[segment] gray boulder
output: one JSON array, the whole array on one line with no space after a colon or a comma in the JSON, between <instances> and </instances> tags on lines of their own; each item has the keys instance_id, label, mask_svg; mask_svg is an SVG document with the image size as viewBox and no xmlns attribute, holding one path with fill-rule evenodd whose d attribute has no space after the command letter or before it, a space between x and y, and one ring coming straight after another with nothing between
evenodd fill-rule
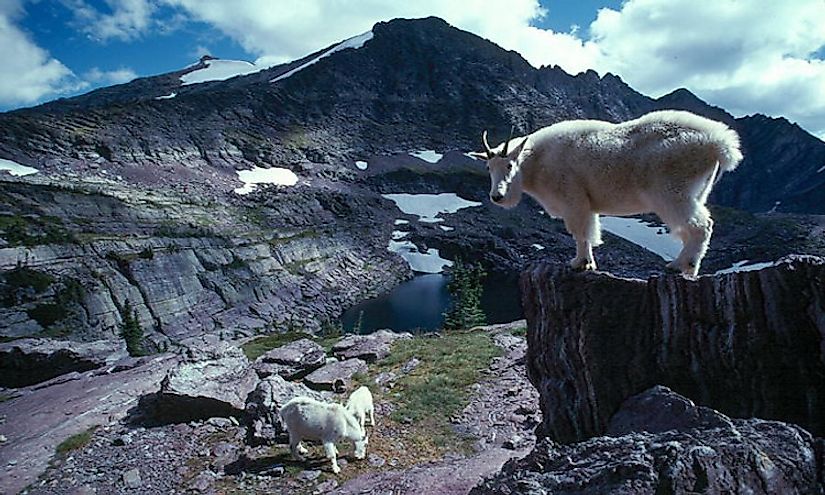
<instances>
[{"instance_id":1,"label":"gray boulder","mask_svg":"<svg viewBox=\"0 0 825 495\"><path fill-rule=\"evenodd\" d=\"M312 372L304 378L305 383L311 388L318 390L330 390L338 392L342 392L350 387L352 376L358 373L365 373L369 370L366 362L357 358L353 358L328 364Z\"/></svg>"},{"instance_id":2,"label":"gray boulder","mask_svg":"<svg viewBox=\"0 0 825 495\"><path fill-rule=\"evenodd\" d=\"M318 344L310 339L304 338L271 350L259 357L254 364L254 368L260 377L264 378L272 375L279 375L287 379L297 379L324 365L326 361L326 351Z\"/></svg>"},{"instance_id":3,"label":"gray boulder","mask_svg":"<svg viewBox=\"0 0 825 495\"><path fill-rule=\"evenodd\" d=\"M245 408L250 425L248 436L251 444L256 445L275 442L276 437L286 432L277 413L283 405L292 398L303 396L311 397L320 400L327 400L330 394L311 390L301 383L290 382L278 375L272 375L260 381L254 391L248 396Z\"/></svg>"},{"instance_id":4,"label":"gray boulder","mask_svg":"<svg viewBox=\"0 0 825 495\"><path fill-rule=\"evenodd\" d=\"M747 493L756 494L795 493L821 493L818 482L814 439L804 430L791 424L755 419L741 420L731 419L715 411L694 407L689 400L662 387L647 391L626 401L614 418L615 428L632 426L639 429L618 437L599 437L568 445L562 445L545 438L525 458L508 462L499 474L476 487L471 494L576 494L581 493L640 494L679 493ZM673 420L665 419L669 411L676 413ZM644 425L645 419L653 419L651 425Z\"/></svg>"},{"instance_id":5,"label":"gray boulder","mask_svg":"<svg viewBox=\"0 0 825 495\"><path fill-rule=\"evenodd\" d=\"M219 342L213 345L192 348L187 351L186 359L167 373L161 384L154 413L160 421L181 422L218 416L225 417L239 414L243 412L248 394L254 390L258 383L258 377L241 349L224 342Z\"/></svg>"},{"instance_id":6,"label":"gray boulder","mask_svg":"<svg viewBox=\"0 0 825 495\"><path fill-rule=\"evenodd\" d=\"M35 338L27 338L0 344L0 387L22 387L44 382L61 375L73 372L82 372L104 367L128 356L124 342L120 340L102 340L91 342L80 342Z\"/></svg>"},{"instance_id":7,"label":"gray boulder","mask_svg":"<svg viewBox=\"0 0 825 495\"><path fill-rule=\"evenodd\" d=\"M371 334L363 335L347 335L334 345L332 349L334 355L341 359L359 358L371 363L383 359L389 355L392 344L399 339L407 339L411 338L411 334L407 333L396 333L389 330L379 330Z\"/></svg>"}]
</instances>

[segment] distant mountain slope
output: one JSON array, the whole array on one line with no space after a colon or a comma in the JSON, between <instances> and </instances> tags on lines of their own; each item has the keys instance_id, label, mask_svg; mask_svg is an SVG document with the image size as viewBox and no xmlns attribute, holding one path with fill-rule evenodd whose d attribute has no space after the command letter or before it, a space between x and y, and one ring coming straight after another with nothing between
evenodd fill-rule
<instances>
[{"instance_id":1,"label":"distant mountain slope","mask_svg":"<svg viewBox=\"0 0 825 495\"><path fill-rule=\"evenodd\" d=\"M785 122L751 118L735 120L721 109L712 108L685 90L654 100L635 91L610 73L601 78L592 70L572 77L557 67L535 69L518 54L434 18L377 23L370 39L355 49L334 44L297 61L226 80L182 85L180 78L185 73L204 68L207 61L180 71L146 78L33 108L0 114L0 156L43 169L48 174L94 174L103 169L132 181L151 176L179 180L181 166L189 183L213 187L215 173L229 175L234 169L267 163L282 166L304 160L341 165L367 155L423 149L477 149L481 130L489 129L492 140L503 140L512 123L522 133L568 118L596 118L617 121L629 119L656 108L685 108L728 121L742 133L746 159L739 171L724 178L714 198L723 204L762 212L776 205L786 211L825 212L825 192L815 171L821 166L824 143Z\"/></svg>"},{"instance_id":2,"label":"distant mountain slope","mask_svg":"<svg viewBox=\"0 0 825 495\"><path fill-rule=\"evenodd\" d=\"M656 108L673 108L686 110L725 122L739 132L745 154L744 160L735 171L724 175L711 196L711 202L753 211L779 211L803 213L825 213L825 143L796 125L783 118L771 118L759 114L736 119L721 108L709 105L685 89L679 89L656 100Z\"/></svg>"}]
</instances>

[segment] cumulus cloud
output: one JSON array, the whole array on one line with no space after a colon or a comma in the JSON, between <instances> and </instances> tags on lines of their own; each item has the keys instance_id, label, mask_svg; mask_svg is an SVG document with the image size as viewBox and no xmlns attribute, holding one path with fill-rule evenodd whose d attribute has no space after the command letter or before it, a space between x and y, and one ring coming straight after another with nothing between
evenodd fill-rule
<instances>
[{"instance_id":1,"label":"cumulus cloud","mask_svg":"<svg viewBox=\"0 0 825 495\"><path fill-rule=\"evenodd\" d=\"M63 0L64 4L72 11L81 30L94 39L102 41L113 39L124 41L129 41L147 33L154 24L153 15L157 7L156 2L152 0L104 0L108 11L101 11L85 0Z\"/></svg>"},{"instance_id":2,"label":"cumulus cloud","mask_svg":"<svg viewBox=\"0 0 825 495\"><path fill-rule=\"evenodd\" d=\"M618 11L603 8L590 27L591 41L599 47L596 69L620 74L632 87L656 97L679 87L686 87L713 104L722 106L736 115L755 113L786 116L818 135L825 136L825 63L820 52L825 44L825 31L821 24L825 16L825 3L821 0L801 0L766 4L759 0L733 0L699 2L692 0L630 0Z\"/></svg>"},{"instance_id":3,"label":"cumulus cloud","mask_svg":"<svg viewBox=\"0 0 825 495\"><path fill-rule=\"evenodd\" d=\"M102 70L95 66L83 75L83 79L94 85L103 85L120 84L128 82L138 77L134 70L127 68L121 68L109 71Z\"/></svg>"},{"instance_id":4,"label":"cumulus cloud","mask_svg":"<svg viewBox=\"0 0 825 495\"><path fill-rule=\"evenodd\" d=\"M24 14L22 3L16 0L6 0L0 3L0 58L3 62L3 77L0 77L0 106L8 107L34 103L45 97L53 95L69 90L76 90L82 88L82 83L78 81L70 70L59 61L51 57L48 52L39 47L21 30L17 27L14 21Z\"/></svg>"}]
</instances>

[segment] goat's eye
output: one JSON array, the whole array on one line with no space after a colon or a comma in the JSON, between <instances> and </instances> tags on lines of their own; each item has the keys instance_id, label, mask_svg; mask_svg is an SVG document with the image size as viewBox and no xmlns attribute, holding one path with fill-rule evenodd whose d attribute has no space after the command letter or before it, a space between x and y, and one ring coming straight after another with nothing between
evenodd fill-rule
<instances>
[{"instance_id":1,"label":"goat's eye","mask_svg":"<svg viewBox=\"0 0 825 495\"><path fill-rule=\"evenodd\" d=\"M507 169L509 173L512 169L512 163L508 163L507 165Z\"/></svg>"}]
</instances>

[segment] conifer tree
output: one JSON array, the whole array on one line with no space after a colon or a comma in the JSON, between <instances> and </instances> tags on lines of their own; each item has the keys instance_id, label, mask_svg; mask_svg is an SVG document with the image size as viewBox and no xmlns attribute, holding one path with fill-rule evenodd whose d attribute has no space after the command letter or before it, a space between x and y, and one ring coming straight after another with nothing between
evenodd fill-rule
<instances>
[{"instance_id":1,"label":"conifer tree","mask_svg":"<svg viewBox=\"0 0 825 495\"><path fill-rule=\"evenodd\" d=\"M451 303L449 309L444 315L444 329L466 329L486 323L486 316L481 306L481 298L483 291L482 282L486 274L483 268L477 264L465 264L458 258L452 267L451 278L446 286L451 296Z\"/></svg>"}]
</instances>

